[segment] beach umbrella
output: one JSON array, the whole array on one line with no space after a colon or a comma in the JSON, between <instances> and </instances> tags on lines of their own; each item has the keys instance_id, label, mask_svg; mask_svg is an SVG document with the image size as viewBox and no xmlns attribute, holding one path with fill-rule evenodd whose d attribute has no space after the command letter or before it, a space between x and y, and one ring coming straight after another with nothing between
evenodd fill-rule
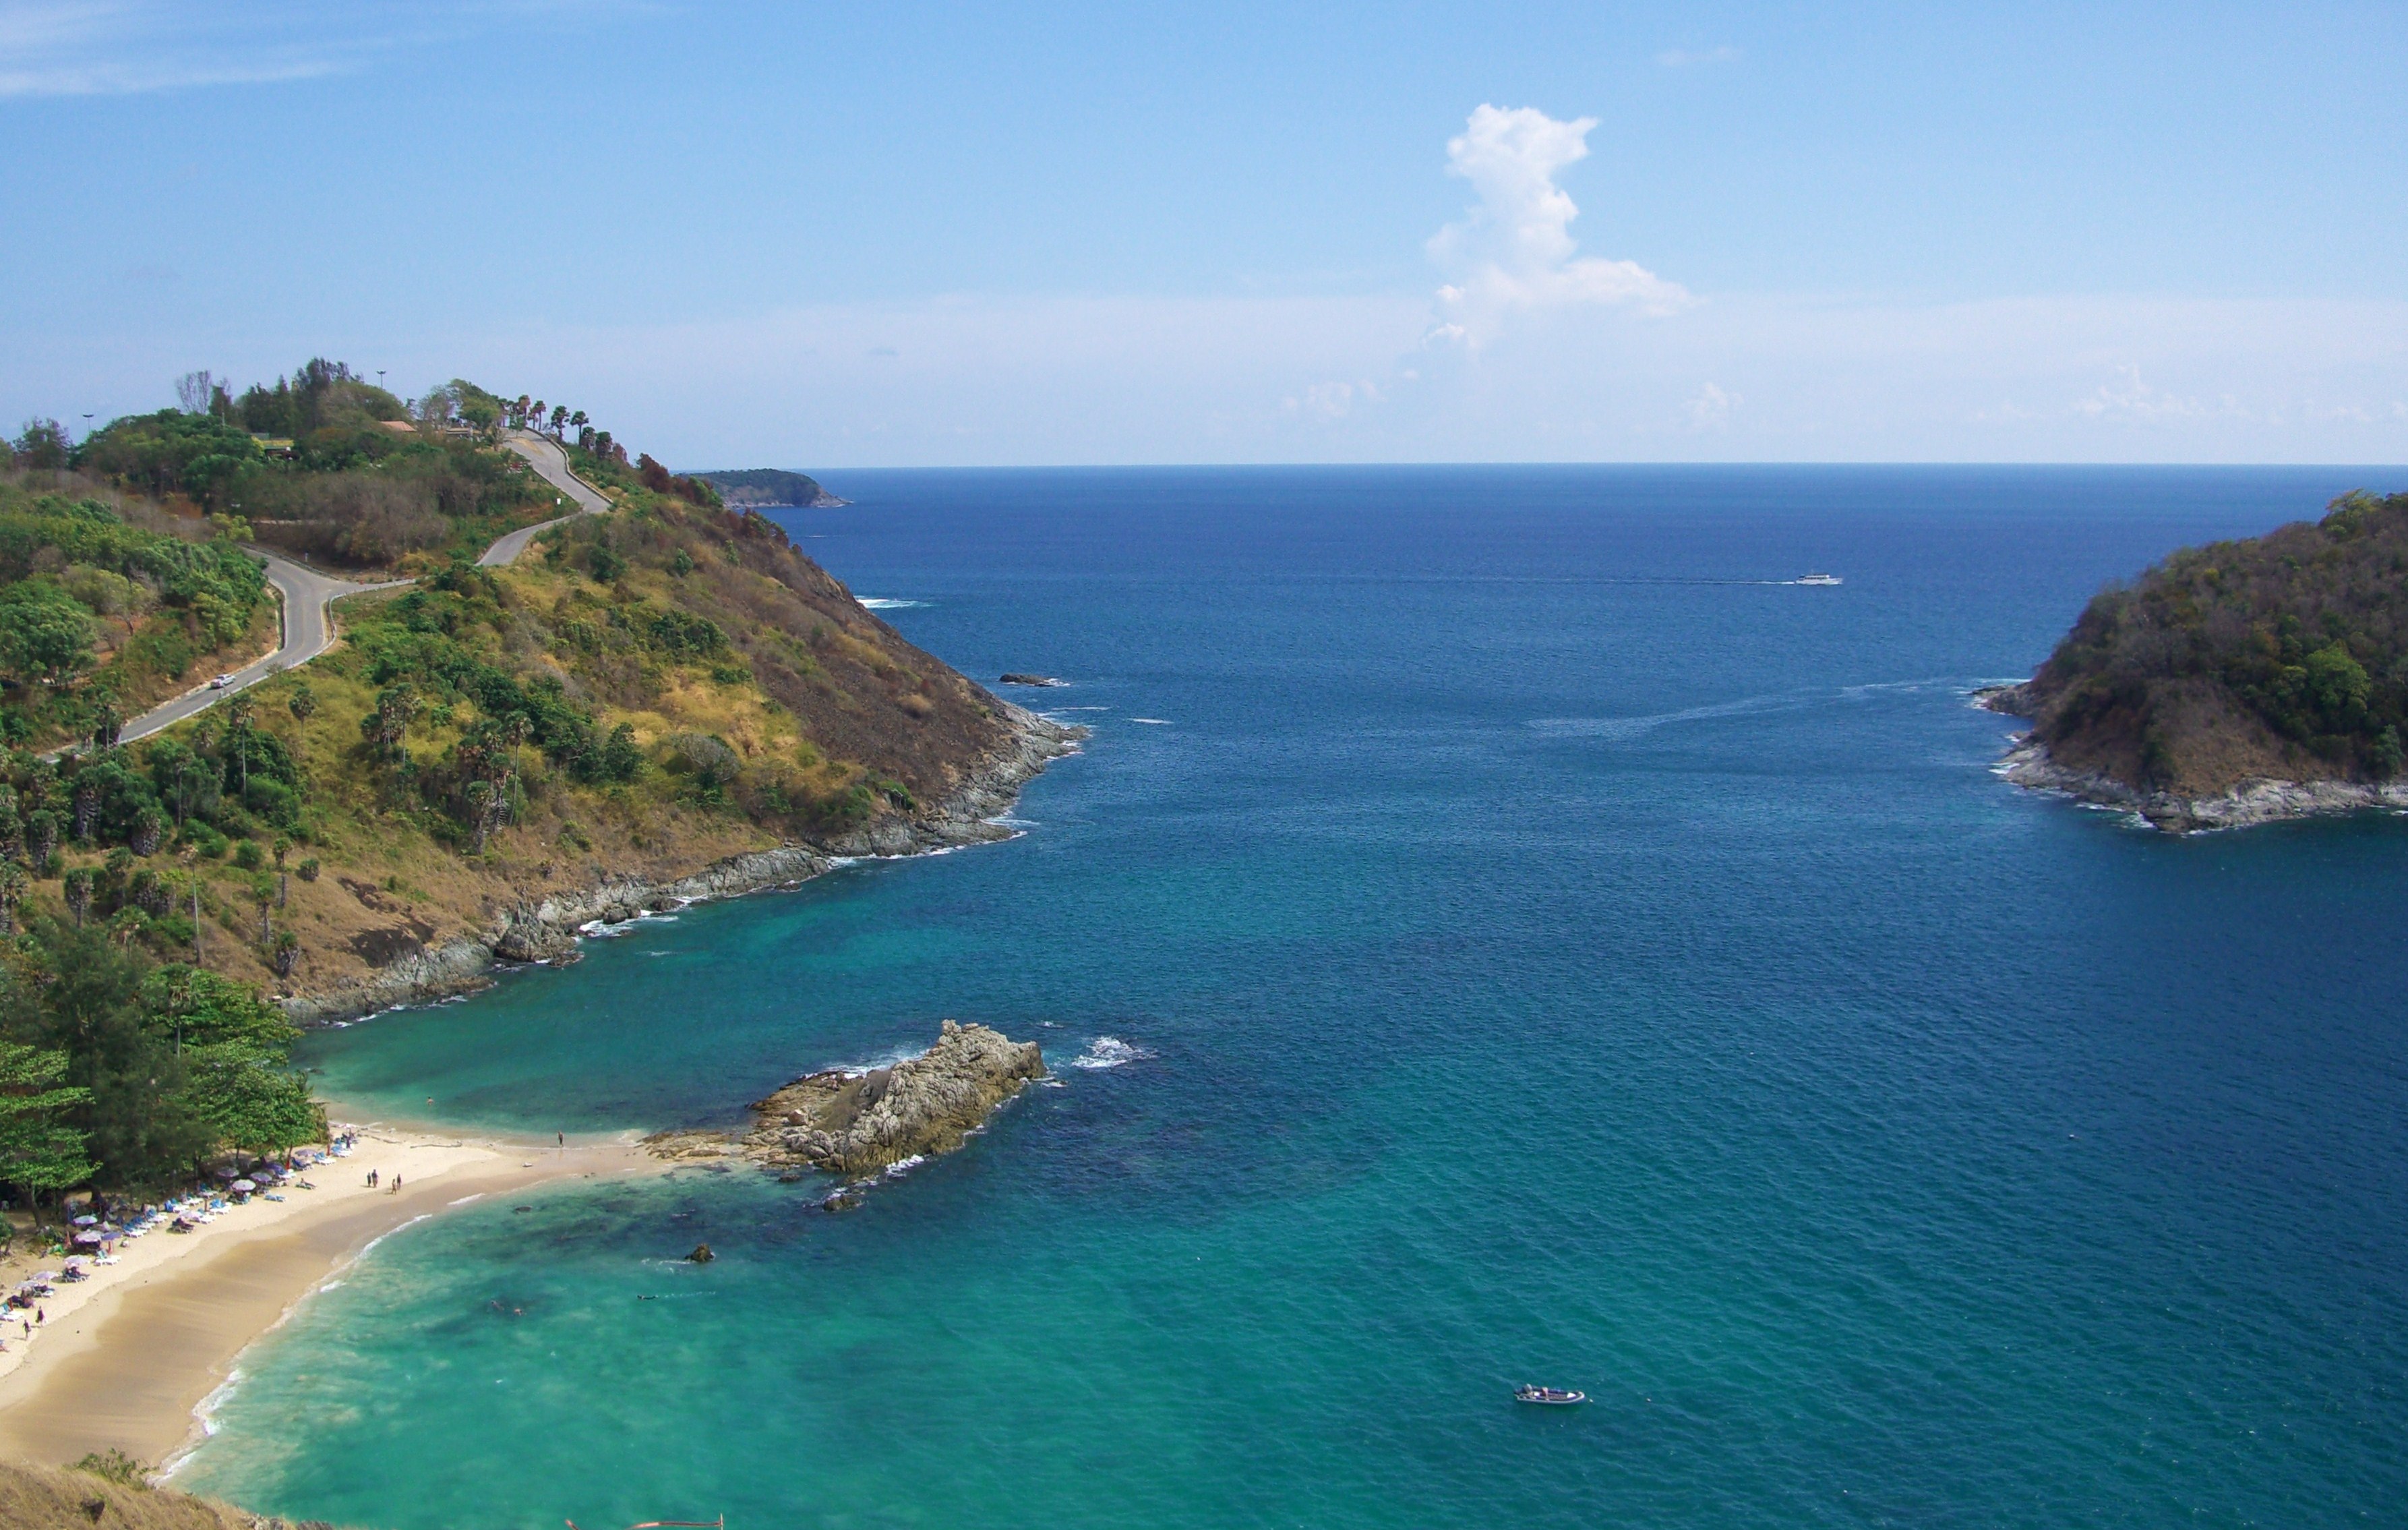
<instances>
[{"instance_id":1,"label":"beach umbrella","mask_svg":"<svg viewBox=\"0 0 2408 1530\"><path fill-rule=\"evenodd\" d=\"M237 1176L238 1171L231 1166L221 1166L214 1171L218 1178L230 1179Z\"/></svg>"},{"instance_id":2,"label":"beach umbrella","mask_svg":"<svg viewBox=\"0 0 2408 1530\"><path fill-rule=\"evenodd\" d=\"M79 1245L96 1246L103 1241L101 1234L93 1231L85 1231L75 1234L74 1242Z\"/></svg>"},{"instance_id":3,"label":"beach umbrella","mask_svg":"<svg viewBox=\"0 0 2408 1530\"><path fill-rule=\"evenodd\" d=\"M229 1188L234 1191L240 1192L249 1192L257 1190L255 1182L249 1178L241 1178L234 1181Z\"/></svg>"},{"instance_id":4,"label":"beach umbrella","mask_svg":"<svg viewBox=\"0 0 2408 1530\"><path fill-rule=\"evenodd\" d=\"M92 1214L84 1214L72 1219L73 1224L79 1227L89 1227L96 1224L99 1219Z\"/></svg>"}]
</instances>

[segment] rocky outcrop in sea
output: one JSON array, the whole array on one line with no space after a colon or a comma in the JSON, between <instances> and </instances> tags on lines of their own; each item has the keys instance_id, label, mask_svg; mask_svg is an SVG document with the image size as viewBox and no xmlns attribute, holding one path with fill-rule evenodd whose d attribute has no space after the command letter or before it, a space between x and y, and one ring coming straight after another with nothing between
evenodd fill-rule
<instances>
[{"instance_id":1,"label":"rocky outcrop in sea","mask_svg":"<svg viewBox=\"0 0 2408 1530\"><path fill-rule=\"evenodd\" d=\"M937 1043L919 1057L868 1071L830 1070L798 1078L751 1106L755 1123L741 1133L691 1130L666 1132L645 1139L654 1155L673 1161L746 1160L773 1172L810 1170L859 1178L911 1158L952 1152L1002 1103L1046 1071L1037 1043L1016 1043L988 1027L946 1019Z\"/></svg>"}]
</instances>

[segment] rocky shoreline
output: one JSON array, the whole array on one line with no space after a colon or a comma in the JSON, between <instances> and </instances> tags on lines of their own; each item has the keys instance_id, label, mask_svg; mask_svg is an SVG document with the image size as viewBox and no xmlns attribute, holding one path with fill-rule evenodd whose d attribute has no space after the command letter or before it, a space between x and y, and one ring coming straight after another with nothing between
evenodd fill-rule
<instances>
[{"instance_id":1,"label":"rocky shoreline","mask_svg":"<svg viewBox=\"0 0 2408 1530\"><path fill-rule=\"evenodd\" d=\"M830 1070L798 1078L750 1106L756 1119L748 1131L674 1130L646 1137L645 1148L656 1157L676 1162L743 1159L774 1173L814 1171L859 1178L913 1158L952 1152L1003 1103L1046 1072L1039 1044L1016 1043L988 1027L945 1019L937 1043L918 1058L867 1071Z\"/></svg>"},{"instance_id":2,"label":"rocky shoreline","mask_svg":"<svg viewBox=\"0 0 2408 1530\"><path fill-rule=\"evenodd\" d=\"M639 876L607 874L591 888L510 908L477 937L459 939L403 957L368 977L322 993L304 993L280 1001L286 1013L298 1025L323 1025L402 1004L426 1003L484 988L496 963L557 962L575 960L579 930L595 921L616 922L693 902L737 896L767 888L797 886L850 858L912 855L1005 839L1012 832L990 821L1011 806L1023 787L1054 759L1071 754L1087 730L1056 723L1003 702L1011 740L949 797L917 818L889 819L824 843L792 844L729 857L681 877L657 881Z\"/></svg>"},{"instance_id":3,"label":"rocky shoreline","mask_svg":"<svg viewBox=\"0 0 2408 1530\"><path fill-rule=\"evenodd\" d=\"M2010 735L2010 748L1993 771L2013 785L2131 813L2161 831L2183 834L2376 809L2408 810L2408 783L2369 784L2332 780L2304 781L2261 778L2243 782L2224 793L2197 798L2139 788L2098 772L2071 768L2053 758L2045 743L2028 732ZM2015 716L2029 716L2026 686L2009 686L1975 692L1975 702L1990 711Z\"/></svg>"}]
</instances>

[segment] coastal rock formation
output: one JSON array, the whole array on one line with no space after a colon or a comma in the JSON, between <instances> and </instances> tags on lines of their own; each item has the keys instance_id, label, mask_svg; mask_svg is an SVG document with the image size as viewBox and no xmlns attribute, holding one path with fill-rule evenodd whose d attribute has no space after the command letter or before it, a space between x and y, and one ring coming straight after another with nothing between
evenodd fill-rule
<instances>
[{"instance_id":1,"label":"coastal rock formation","mask_svg":"<svg viewBox=\"0 0 2408 1530\"><path fill-rule=\"evenodd\" d=\"M909 819L890 817L818 844L800 844L727 857L688 875L663 882L601 870L589 889L512 906L480 935L411 952L361 979L324 992L284 999L282 1008L299 1025L322 1024L402 1004L425 1003L485 987L495 960L563 964L577 958L577 931L596 920L613 923L687 903L733 897L772 887L791 887L823 874L845 857L909 855L1010 838L1012 831L990 821L1010 808L1023 787L1054 759L1074 753L1086 729L1057 724L1008 703L996 702L1010 731L1003 743L968 772L947 796Z\"/></svg>"},{"instance_id":2,"label":"coastal rock formation","mask_svg":"<svg viewBox=\"0 0 2408 1530\"><path fill-rule=\"evenodd\" d=\"M2245 781L2222 793L2193 797L2162 790L2141 790L2097 771L2073 770L2054 759L2046 744L2027 733L2013 735L2010 750L1995 769L1999 775L2018 787L2068 796L2088 803L2129 811L2163 831L2181 833L2236 828L2314 816L2381 808L2408 810L2408 783L2366 784L2329 780L2300 781L2263 778Z\"/></svg>"},{"instance_id":3,"label":"coastal rock formation","mask_svg":"<svg viewBox=\"0 0 2408 1530\"><path fill-rule=\"evenodd\" d=\"M999 684L1034 687L1056 687L1064 686L1068 683L1055 678L1029 672L1014 672L1003 673L999 678Z\"/></svg>"},{"instance_id":4,"label":"coastal rock formation","mask_svg":"<svg viewBox=\"0 0 2408 1530\"><path fill-rule=\"evenodd\" d=\"M1998 770L2009 781L2135 813L2170 832L2225 828L2325 813L2408 806L2402 736L2408 728L2408 496L2351 495L2335 499L2321 521L2285 526L2262 537L2177 551L2128 585L2114 585L2094 599L2030 681L1979 693L1981 705L2032 721Z\"/></svg>"},{"instance_id":5,"label":"coastal rock formation","mask_svg":"<svg viewBox=\"0 0 2408 1530\"><path fill-rule=\"evenodd\" d=\"M752 1105L756 1123L739 1135L708 1131L668 1132L646 1139L653 1154L670 1160L708 1160L739 1156L773 1172L807 1169L853 1176L870 1174L909 1158L951 1152L1001 1104L1045 1072L1038 1044L1014 1042L988 1027L945 1020L938 1042L920 1057L867 1072L827 1071L799 1078Z\"/></svg>"}]
</instances>

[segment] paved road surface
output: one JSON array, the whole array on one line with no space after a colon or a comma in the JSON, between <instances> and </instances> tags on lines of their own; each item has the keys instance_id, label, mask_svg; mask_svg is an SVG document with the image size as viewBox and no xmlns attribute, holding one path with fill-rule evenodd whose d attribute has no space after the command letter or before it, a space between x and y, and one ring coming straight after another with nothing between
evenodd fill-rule
<instances>
[{"instance_id":1,"label":"paved road surface","mask_svg":"<svg viewBox=\"0 0 2408 1530\"><path fill-rule=\"evenodd\" d=\"M283 604L283 641L276 652L241 669L222 690L203 687L169 701L126 724L120 734L122 743L140 739L204 711L221 698L318 656L330 647L336 636L330 608L333 600L351 595L410 584L410 579L362 584L334 578L255 548L250 550L265 563L267 580L281 593ZM608 511L610 501L571 473L564 450L554 442L532 432L511 431L504 442L579 508L569 515L514 531L497 540L478 561L482 567L509 565L539 531L576 515Z\"/></svg>"},{"instance_id":2,"label":"paved road surface","mask_svg":"<svg viewBox=\"0 0 2408 1530\"><path fill-rule=\"evenodd\" d=\"M203 687L155 708L124 726L120 738L128 742L151 734L201 712L222 698L279 671L315 657L331 646L335 634L329 605L341 597L408 584L408 579L366 585L334 578L272 555L251 550L265 561L266 577L282 597L282 642L277 651L237 671L232 683L220 691Z\"/></svg>"},{"instance_id":3,"label":"paved road surface","mask_svg":"<svg viewBox=\"0 0 2408 1530\"><path fill-rule=\"evenodd\" d=\"M504 444L527 461L534 470L578 508L568 514L509 533L496 541L479 560L480 567L498 567L509 565L540 531L580 514L602 512L609 508L609 500L571 473L564 449L550 440L532 432L513 431L508 433Z\"/></svg>"}]
</instances>

